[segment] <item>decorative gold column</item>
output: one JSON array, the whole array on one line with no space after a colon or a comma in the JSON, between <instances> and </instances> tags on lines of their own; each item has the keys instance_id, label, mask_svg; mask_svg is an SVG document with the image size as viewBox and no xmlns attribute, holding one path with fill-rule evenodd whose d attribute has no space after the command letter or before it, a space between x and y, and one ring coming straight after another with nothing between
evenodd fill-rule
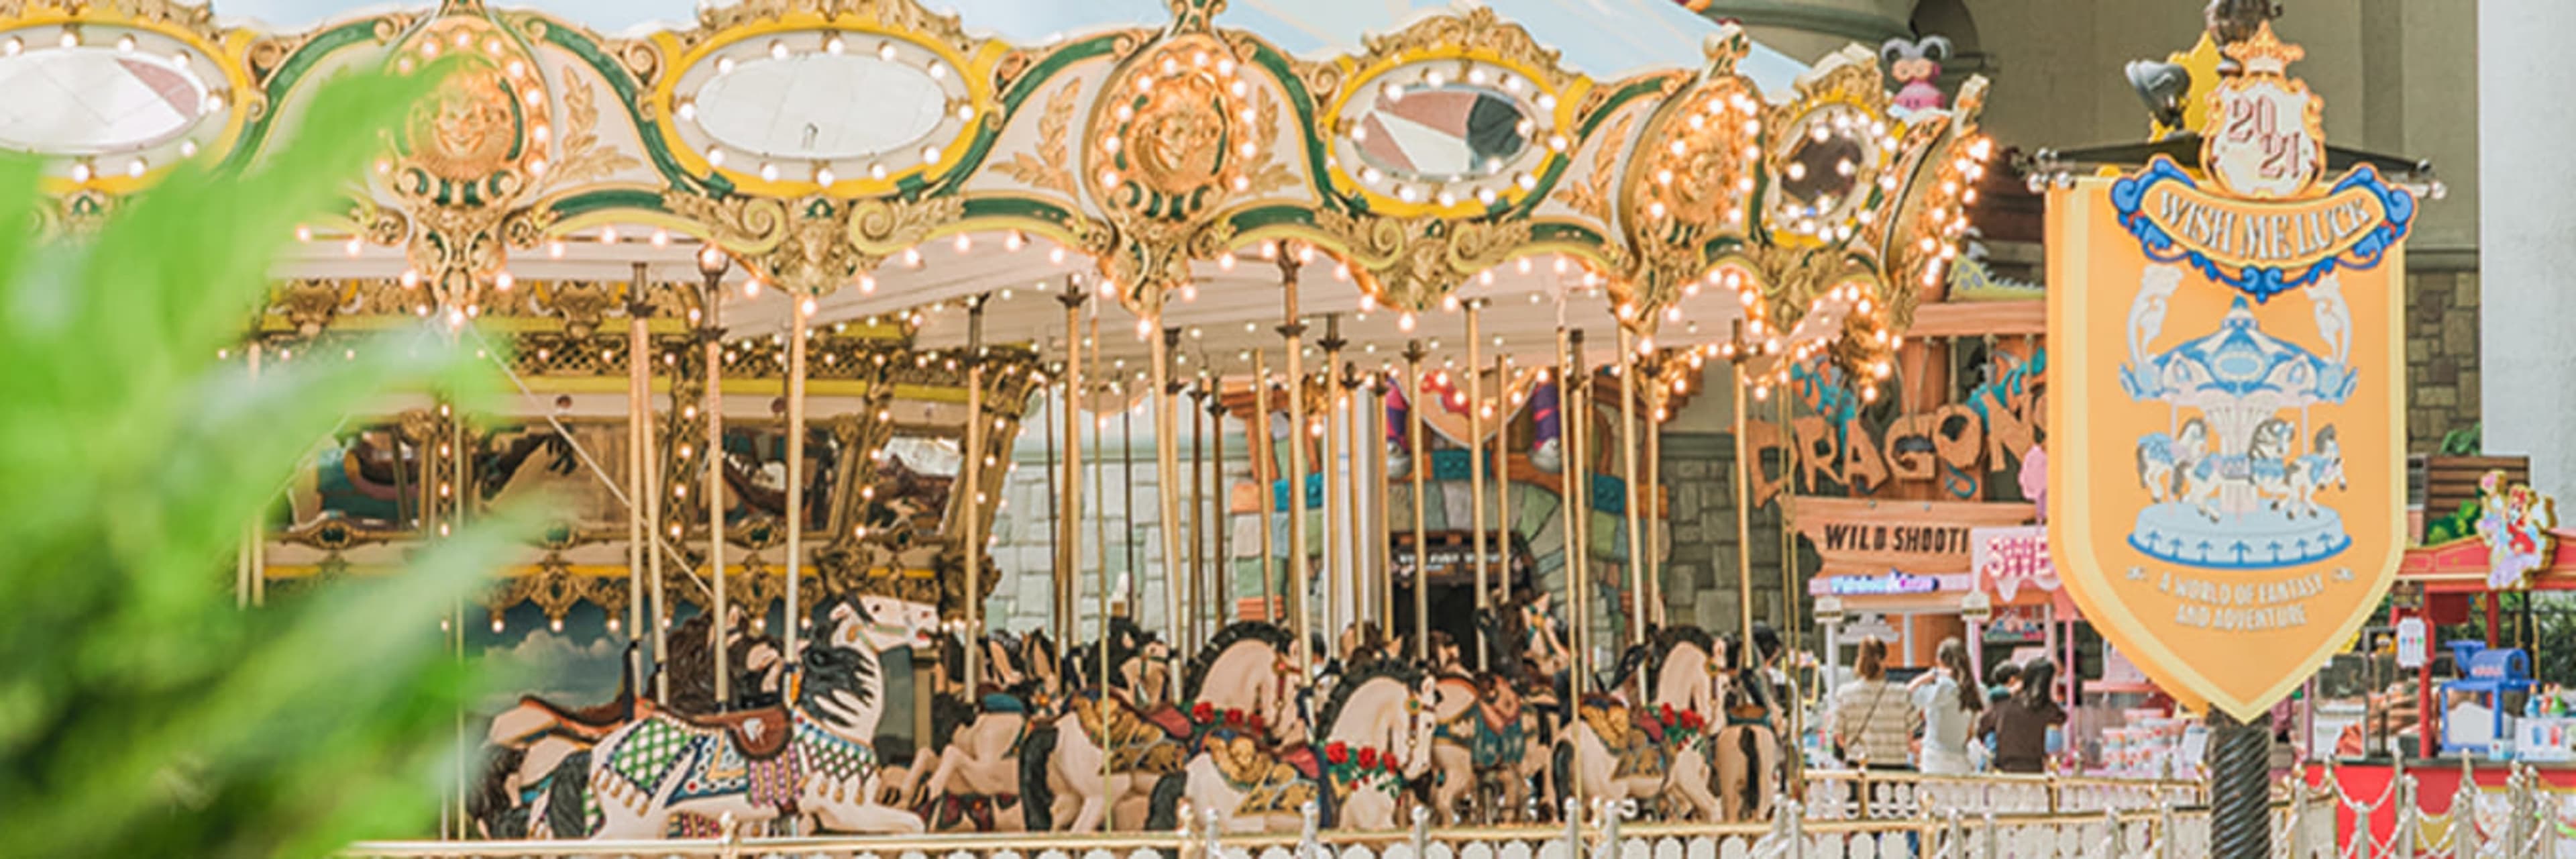
<instances>
[{"instance_id":1,"label":"decorative gold column","mask_svg":"<svg viewBox=\"0 0 2576 859\"><path fill-rule=\"evenodd\" d=\"M1394 598L1391 505L1392 474L1386 437L1388 429L1384 397L1394 382L1384 374L1375 374L1370 383L1371 401L1367 426L1371 456L1370 491L1377 500L1369 529L1377 562L1377 571L1371 582L1376 591L1378 605L1377 620L1382 633L1391 635L1397 614Z\"/></svg>"}]
</instances>

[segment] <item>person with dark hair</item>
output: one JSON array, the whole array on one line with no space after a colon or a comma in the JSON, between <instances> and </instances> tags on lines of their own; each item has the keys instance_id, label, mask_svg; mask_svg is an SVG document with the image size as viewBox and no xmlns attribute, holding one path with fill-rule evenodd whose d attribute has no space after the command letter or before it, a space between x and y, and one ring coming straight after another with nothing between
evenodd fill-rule
<instances>
[{"instance_id":1,"label":"person with dark hair","mask_svg":"<svg viewBox=\"0 0 2576 859\"><path fill-rule=\"evenodd\" d=\"M2056 666L2050 659L2039 658L2021 667L2020 689L1993 708L1996 727L1994 766L1999 772L2032 774L2045 773L2053 737L2067 721L2067 713L2053 697Z\"/></svg>"},{"instance_id":2,"label":"person with dark hair","mask_svg":"<svg viewBox=\"0 0 2576 859\"><path fill-rule=\"evenodd\" d=\"M1833 736L1843 758L1852 765L1875 769L1907 769L1909 702L1905 694L1887 681L1888 643L1871 635L1862 639L1858 646L1854 680L1837 691L1833 717Z\"/></svg>"},{"instance_id":3,"label":"person with dark hair","mask_svg":"<svg viewBox=\"0 0 2576 859\"><path fill-rule=\"evenodd\" d=\"M2001 661L1991 672L1991 684L1985 688L1984 700L1989 704L1978 717L1974 731L1975 739L1992 749L1996 727L1996 709L1990 705L1999 704L2019 689L2021 667L2014 663Z\"/></svg>"},{"instance_id":4,"label":"person with dark hair","mask_svg":"<svg viewBox=\"0 0 2576 859\"><path fill-rule=\"evenodd\" d=\"M1960 775L1972 771L1968 748L1972 722L1984 708L1984 696L1970 691L1974 683L1973 669L1968 665L1966 646L1959 638L1945 638L1937 648L1934 669L1917 676L1908 686L1910 701L1921 722L1919 769L1926 774Z\"/></svg>"}]
</instances>

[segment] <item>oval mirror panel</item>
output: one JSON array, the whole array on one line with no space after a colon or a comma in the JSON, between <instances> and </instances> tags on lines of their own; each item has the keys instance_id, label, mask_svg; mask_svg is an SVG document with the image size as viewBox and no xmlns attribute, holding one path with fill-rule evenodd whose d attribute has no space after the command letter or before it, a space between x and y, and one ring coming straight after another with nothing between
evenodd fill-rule
<instances>
[{"instance_id":1,"label":"oval mirror panel","mask_svg":"<svg viewBox=\"0 0 2576 859\"><path fill-rule=\"evenodd\" d=\"M0 59L0 91L11 95L0 101L0 145L50 155L90 155L140 150L170 140L190 130L205 113L206 87L193 73L163 57L106 47L70 47L33 50Z\"/></svg>"},{"instance_id":2,"label":"oval mirror panel","mask_svg":"<svg viewBox=\"0 0 2576 859\"><path fill-rule=\"evenodd\" d=\"M1831 134L1820 141L1811 136L1802 138L1792 149L1785 163L1781 187L1790 198L1815 207L1819 214L1832 211L1849 198L1858 181L1859 172L1868 157L1867 150L1856 140L1843 134Z\"/></svg>"},{"instance_id":3,"label":"oval mirror panel","mask_svg":"<svg viewBox=\"0 0 2576 859\"><path fill-rule=\"evenodd\" d=\"M815 53L744 61L708 81L695 96L697 123L710 136L728 147L784 159L821 160L866 156L893 151L930 133L944 117L949 99L938 83L920 69L868 55Z\"/></svg>"},{"instance_id":4,"label":"oval mirror panel","mask_svg":"<svg viewBox=\"0 0 2576 859\"><path fill-rule=\"evenodd\" d=\"M1519 103L1505 94L1470 84L1451 84L1435 87L1379 88L1372 104L1355 116L1349 136L1364 159L1381 170L1415 179L1476 179L1500 173L1527 149L1535 128Z\"/></svg>"}]
</instances>

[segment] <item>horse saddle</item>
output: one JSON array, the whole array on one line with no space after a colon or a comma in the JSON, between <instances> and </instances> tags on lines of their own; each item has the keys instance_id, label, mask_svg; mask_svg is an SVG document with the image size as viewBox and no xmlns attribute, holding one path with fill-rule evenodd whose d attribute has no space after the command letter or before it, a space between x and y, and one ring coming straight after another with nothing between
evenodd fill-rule
<instances>
[{"instance_id":1,"label":"horse saddle","mask_svg":"<svg viewBox=\"0 0 2576 859\"><path fill-rule=\"evenodd\" d=\"M1302 743L1293 747L1276 752L1277 761L1293 768L1302 779L1309 781L1320 781L1322 761L1311 745Z\"/></svg>"},{"instance_id":2,"label":"horse saddle","mask_svg":"<svg viewBox=\"0 0 2576 859\"><path fill-rule=\"evenodd\" d=\"M1137 714L1142 721L1160 728L1168 738L1178 741L1188 741L1193 733L1193 727L1186 714L1176 706L1167 704L1147 712L1141 712Z\"/></svg>"},{"instance_id":3,"label":"horse saddle","mask_svg":"<svg viewBox=\"0 0 2576 859\"><path fill-rule=\"evenodd\" d=\"M1631 722L1651 742L1661 744L1664 740L1664 727L1656 713L1643 708L1639 708L1631 711Z\"/></svg>"},{"instance_id":4,"label":"horse saddle","mask_svg":"<svg viewBox=\"0 0 2576 859\"><path fill-rule=\"evenodd\" d=\"M787 710L783 706L705 715L674 715L694 727L711 730L720 730L728 736L735 749L747 758L758 760L773 758L786 749L793 735L792 724Z\"/></svg>"},{"instance_id":5,"label":"horse saddle","mask_svg":"<svg viewBox=\"0 0 2576 859\"><path fill-rule=\"evenodd\" d=\"M631 693L624 693L611 701L591 707L564 707L534 696L523 696L522 703L540 708L556 717L563 731L583 741L595 743L636 717L636 701Z\"/></svg>"}]
</instances>

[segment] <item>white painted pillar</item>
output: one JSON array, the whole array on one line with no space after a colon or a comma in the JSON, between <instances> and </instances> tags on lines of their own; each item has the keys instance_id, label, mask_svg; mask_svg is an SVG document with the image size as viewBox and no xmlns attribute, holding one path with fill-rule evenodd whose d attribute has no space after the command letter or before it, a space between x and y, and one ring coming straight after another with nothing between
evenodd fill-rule
<instances>
[{"instance_id":1,"label":"white painted pillar","mask_svg":"<svg viewBox=\"0 0 2576 859\"><path fill-rule=\"evenodd\" d=\"M2534 487L2564 497L2576 492L2576 349L2568 348L2567 324L2576 314L2576 211L2567 204L2569 190L2576 189L2576 158L2569 158L2564 141L2576 136L2576 105L2566 95L2576 91L2576 65L2566 62L2566 33L2576 33L2576 4L2564 0L2489 0L2478 5L2479 173L2498 181L2480 183L2481 380L2490 387L2482 400L2483 441L2487 452L2531 455Z\"/></svg>"}]
</instances>

